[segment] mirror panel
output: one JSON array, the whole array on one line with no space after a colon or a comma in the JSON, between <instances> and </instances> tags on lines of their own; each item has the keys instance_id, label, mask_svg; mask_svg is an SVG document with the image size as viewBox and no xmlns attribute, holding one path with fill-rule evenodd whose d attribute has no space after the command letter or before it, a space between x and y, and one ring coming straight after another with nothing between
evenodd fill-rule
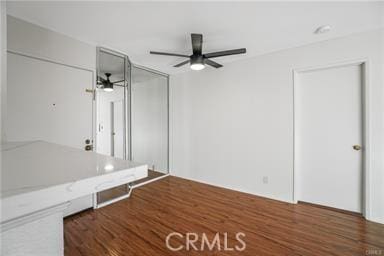
<instances>
[{"instance_id":1,"label":"mirror panel","mask_svg":"<svg viewBox=\"0 0 384 256\"><path fill-rule=\"evenodd\" d=\"M131 132L132 158L134 161L147 163L150 170L162 173L168 173L169 168L168 165L168 77L143 68L132 66L131 111Z\"/></svg>"},{"instance_id":2,"label":"mirror panel","mask_svg":"<svg viewBox=\"0 0 384 256\"><path fill-rule=\"evenodd\" d=\"M126 96L126 88L127 80L126 76L127 62L126 57L114 54L105 50L99 49L98 54L98 72L97 79L98 83L97 96L97 117L98 121L97 134L97 152L103 154L112 156L123 159L126 158L125 153L126 120L125 116ZM112 84L110 90L106 90L107 81Z\"/></svg>"}]
</instances>

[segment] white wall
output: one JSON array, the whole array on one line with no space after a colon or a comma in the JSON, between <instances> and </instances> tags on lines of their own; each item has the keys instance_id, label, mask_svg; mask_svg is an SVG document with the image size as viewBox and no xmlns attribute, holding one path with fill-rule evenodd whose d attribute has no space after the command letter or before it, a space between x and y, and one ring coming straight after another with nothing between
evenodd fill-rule
<instances>
[{"instance_id":1,"label":"white wall","mask_svg":"<svg viewBox=\"0 0 384 256\"><path fill-rule=\"evenodd\" d=\"M82 42L67 36L27 22L11 16L7 16L8 36L8 50L58 62L61 63L78 67L95 70L96 64L96 47Z\"/></svg>"},{"instance_id":2,"label":"white wall","mask_svg":"<svg viewBox=\"0 0 384 256\"><path fill-rule=\"evenodd\" d=\"M92 88L95 71L96 61L96 47L89 45L69 37L10 16L7 16L7 45L8 55L17 56L17 58L25 58L26 62L35 61L36 63L34 67L36 70L32 73L41 78L41 82L50 88L49 84L52 83L64 85L71 79L82 81L87 76L87 84L83 83L81 87ZM37 96L30 94L27 89L33 89L30 87L39 81L35 79L29 84L19 82L33 79L32 75L24 74L18 69L22 67L17 65L8 65L8 74L13 74L13 77L8 77L8 82L16 81L18 88L15 87L14 94L6 96L8 101L7 105L11 105L18 102L19 96L26 96L29 100L24 103L29 104L35 101L41 103ZM15 133L17 130L21 139L25 139L25 134L19 134L20 127L13 127L13 125L31 117L30 113L24 111L23 114L19 113L20 108L7 109L7 114L8 118L2 116L3 127L6 127L3 137L8 140L15 140ZM50 100L54 101L58 99L48 94L47 90L43 90L42 96L46 97L45 101ZM75 95L84 93L83 97L92 96L82 88L79 88L80 92L73 92ZM91 105L89 116L91 121L88 126L92 127L92 98L88 101ZM66 76L64 71L71 72L71 77L65 77L65 79L61 79L59 74ZM59 73L52 75L51 71L61 69ZM92 137L92 131L87 132L87 138ZM17 118L16 122L11 122L9 118ZM79 141L78 144L84 144L84 141ZM78 117L84 120L83 116L79 115ZM64 64L58 66L56 63ZM63 86L69 89L70 86ZM51 112L51 109L46 110ZM12 136L11 131L14 131ZM34 58L25 57L29 56ZM17 89L21 91L15 91ZM58 124L52 124L57 126Z\"/></svg>"},{"instance_id":3,"label":"white wall","mask_svg":"<svg viewBox=\"0 0 384 256\"><path fill-rule=\"evenodd\" d=\"M372 219L384 222L384 155L383 151L384 139L384 128L383 103L384 99L382 54L383 50L383 30L364 33L296 48L281 51L225 65L222 69L214 70L209 67L199 72L192 72L171 76L172 167L171 174L176 175L289 202L293 201L293 69L304 68L358 59L368 59L369 63L371 131L372 152L371 167ZM268 184L262 182L268 176Z\"/></svg>"},{"instance_id":4,"label":"white wall","mask_svg":"<svg viewBox=\"0 0 384 256\"><path fill-rule=\"evenodd\" d=\"M27 57L12 53L8 53L7 58L7 115L5 119L6 136L8 141L19 141L42 140L49 142L83 149L85 145L85 140L92 139L93 133L93 94L85 91L93 87L93 73L89 71Z\"/></svg>"}]
</instances>

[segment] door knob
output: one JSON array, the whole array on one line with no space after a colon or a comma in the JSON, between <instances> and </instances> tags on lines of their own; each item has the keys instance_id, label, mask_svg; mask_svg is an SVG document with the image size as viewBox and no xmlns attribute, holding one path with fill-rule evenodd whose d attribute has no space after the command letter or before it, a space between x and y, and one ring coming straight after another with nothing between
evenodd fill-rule
<instances>
[{"instance_id":1,"label":"door knob","mask_svg":"<svg viewBox=\"0 0 384 256\"><path fill-rule=\"evenodd\" d=\"M361 150L361 146L359 145L353 145L353 149L358 151Z\"/></svg>"},{"instance_id":2,"label":"door knob","mask_svg":"<svg viewBox=\"0 0 384 256\"><path fill-rule=\"evenodd\" d=\"M91 145L86 145L84 149L87 151L91 151L93 148L93 146Z\"/></svg>"}]
</instances>

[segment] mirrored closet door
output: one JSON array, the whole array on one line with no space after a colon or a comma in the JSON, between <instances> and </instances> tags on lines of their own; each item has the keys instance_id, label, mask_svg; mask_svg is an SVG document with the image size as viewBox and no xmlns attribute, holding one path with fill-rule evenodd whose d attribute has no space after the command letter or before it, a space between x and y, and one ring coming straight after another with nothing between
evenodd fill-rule
<instances>
[{"instance_id":1,"label":"mirrored closet door","mask_svg":"<svg viewBox=\"0 0 384 256\"><path fill-rule=\"evenodd\" d=\"M97 78L96 101L96 118L97 128L96 151L99 153L146 164L148 165L148 177L142 180L136 181L133 185L142 184L168 174L169 168L168 95L168 75L143 67L132 65L127 56L105 48L97 48ZM102 203L127 192L127 185L115 189L98 193L98 203Z\"/></svg>"},{"instance_id":2,"label":"mirrored closet door","mask_svg":"<svg viewBox=\"0 0 384 256\"><path fill-rule=\"evenodd\" d=\"M168 75L163 74L150 69L133 65L131 73L132 77L131 84L131 157L133 161L147 163L149 167L149 178L161 176L168 173L169 167L169 160L168 149L169 145L168 108Z\"/></svg>"}]
</instances>

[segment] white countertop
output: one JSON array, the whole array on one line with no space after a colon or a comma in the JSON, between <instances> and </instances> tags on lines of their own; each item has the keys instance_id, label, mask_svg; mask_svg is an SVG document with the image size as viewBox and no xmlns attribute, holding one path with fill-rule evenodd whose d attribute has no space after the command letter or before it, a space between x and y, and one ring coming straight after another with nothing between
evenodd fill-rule
<instances>
[{"instance_id":1,"label":"white countertop","mask_svg":"<svg viewBox=\"0 0 384 256\"><path fill-rule=\"evenodd\" d=\"M1 144L1 184L2 222L44 207L48 207L89 194L107 189L111 187L145 177L147 176L147 165L139 164L133 162L78 149L40 141L32 141L30 142L20 142Z\"/></svg>"}]
</instances>

